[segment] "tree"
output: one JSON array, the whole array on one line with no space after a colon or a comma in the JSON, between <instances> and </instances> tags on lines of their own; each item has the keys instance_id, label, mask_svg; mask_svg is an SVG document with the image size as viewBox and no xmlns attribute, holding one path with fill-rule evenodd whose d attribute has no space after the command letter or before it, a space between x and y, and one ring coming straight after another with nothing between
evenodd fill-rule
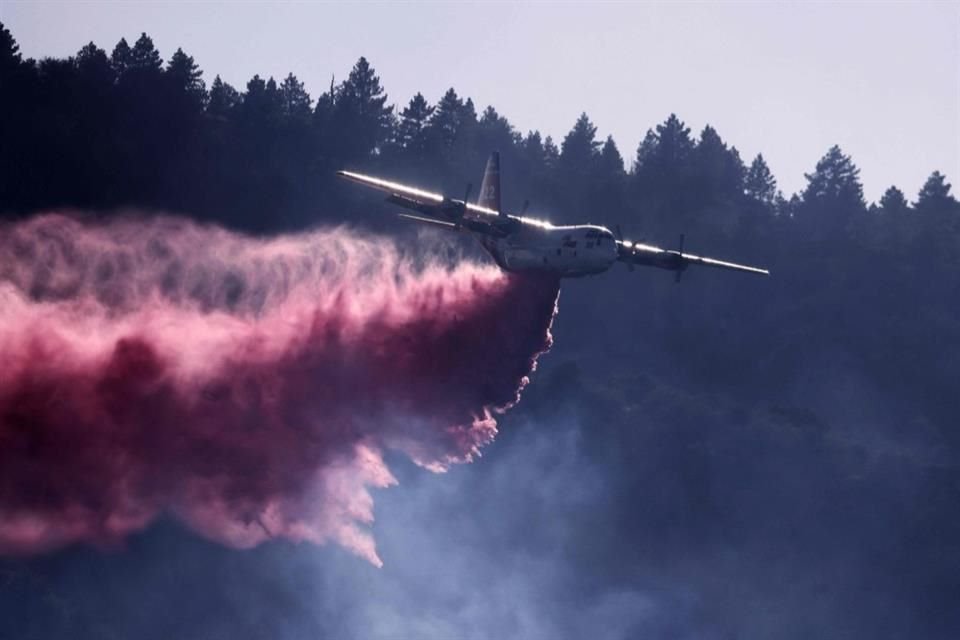
<instances>
[{"instance_id":1,"label":"tree","mask_svg":"<svg viewBox=\"0 0 960 640\"><path fill-rule=\"evenodd\" d=\"M9 77L22 63L21 55L19 50L19 46L8 29L0 22L0 77Z\"/></svg>"},{"instance_id":2,"label":"tree","mask_svg":"<svg viewBox=\"0 0 960 640\"><path fill-rule=\"evenodd\" d=\"M207 106L207 113L213 116L222 118L227 116L234 107L241 102L241 98L238 92L231 85L223 82L218 74L212 83L209 95L209 100Z\"/></svg>"},{"instance_id":3,"label":"tree","mask_svg":"<svg viewBox=\"0 0 960 640\"><path fill-rule=\"evenodd\" d=\"M916 204L916 208L919 213L923 213L929 211L946 211L951 210L956 206L957 202L951 194L950 196L951 185L945 181L945 176L938 171L934 171L928 178L918 194L918 198Z\"/></svg>"},{"instance_id":4,"label":"tree","mask_svg":"<svg viewBox=\"0 0 960 640\"><path fill-rule=\"evenodd\" d=\"M509 150L519 143L520 137L506 118L501 116L493 106L487 106L480 118L478 124L478 132L481 149L491 149Z\"/></svg>"},{"instance_id":5,"label":"tree","mask_svg":"<svg viewBox=\"0 0 960 640\"><path fill-rule=\"evenodd\" d=\"M808 184L802 195L803 204L799 212L809 236L818 239L846 230L851 220L865 211L862 185L859 178L859 170L854 164L849 156L843 154L839 146L834 145L818 162L813 173L805 174Z\"/></svg>"},{"instance_id":6,"label":"tree","mask_svg":"<svg viewBox=\"0 0 960 640\"><path fill-rule=\"evenodd\" d=\"M743 194L743 182L745 170L736 148L728 148L712 126L706 124L692 155L692 167L695 179L693 186L700 196L701 206L719 202L729 203L738 199Z\"/></svg>"},{"instance_id":7,"label":"tree","mask_svg":"<svg viewBox=\"0 0 960 640\"><path fill-rule=\"evenodd\" d=\"M634 168L634 173L638 174L652 169L655 163L659 142L657 135L652 129L648 129L644 138L638 146L635 159Z\"/></svg>"},{"instance_id":8,"label":"tree","mask_svg":"<svg viewBox=\"0 0 960 640\"><path fill-rule=\"evenodd\" d=\"M279 123L281 119L281 103L278 89L275 81L272 77L265 81L258 75L254 75L248 83L238 110L241 115L240 121L246 128L254 131L257 135L266 137Z\"/></svg>"},{"instance_id":9,"label":"tree","mask_svg":"<svg viewBox=\"0 0 960 640\"><path fill-rule=\"evenodd\" d=\"M570 176L586 176L592 171L599 154L600 142L596 140L596 127L590 120L586 113L581 113L570 132L566 135L561 145L560 158L561 167Z\"/></svg>"},{"instance_id":10,"label":"tree","mask_svg":"<svg viewBox=\"0 0 960 640\"><path fill-rule=\"evenodd\" d=\"M464 123L462 121L466 111L464 102L458 96L455 89L451 87L445 93L436 106L428 123L427 132L431 145L441 148L449 148L457 138Z\"/></svg>"},{"instance_id":11,"label":"tree","mask_svg":"<svg viewBox=\"0 0 960 640\"><path fill-rule=\"evenodd\" d=\"M834 145L828 151L818 162L813 173L805 174L808 184L803 193L803 201L814 202L837 202L843 204L864 206L862 185L859 179L859 170L853 163L851 158L843 154L839 146Z\"/></svg>"},{"instance_id":12,"label":"tree","mask_svg":"<svg viewBox=\"0 0 960 640\"><path fill-rule=\"evenodd\" d=\"M117 78L121 77L126 73L130 66L132 61L132 51L124 37L122 38L113 49L110 60L111 65Z\"/></svg>"},{"instance_id":13,"label":"tree","mask_svg":"<svg viewBox=\"0 0 960 640\"><path fill-rule=\"evenodd\" d=\"M75 64L79 73L79 77L89 85L99 85L103 86L111 84L115 78L113 70L105 51L96 46L92 41L79 50L75 58Z\"/></svg>"},{"instance_id":14,"label":"tree","mask_svg":"<svg viewBox=\"0 0 960 640\"><path fill-rule=\"evenodd\" d=\"M619 180L624 174L624 162L612 136L608 136L600 152L599 165L599 170L600 174L604 179L611 180Z\"/></svg>"},{"instance_id":15,"label":"tree","mask_svg":"<svg viewBox=\"0 0 960 640\"><path fill-rule=\"evenodd\" d=\"M559 164L560 152L553 140L551 136L548 135L544 140L543 145L543 153L545 165L549 169L555 169Z\"/></svg>"},{"instance_id":16,"label":"tree","mask_svg":"<svg viewBox=\"0 0 960 640\"><path fill-rule=\"evenodd\" d=\"M691 170L690 162L695 146L690 134L690 130L675 114L671 114L664 123L656 126L655 131L649 130L638 148L634 173L641 190L656 198L660 198L658 193L677 193L689 176Z\"/></svg>"},{"instance_id":17,"label":"tree","mask_svg":"<svg viewBox=\"0 0 960 640\"><path fill-rule=\"evenodd\" d=\"M308 120L311 113L311 99L304 86L293 73L289 73L280 86L280 97L282 113L286 117L295 120L305 122Z\"/></svg>"},{"instance_id":18,"label":"tree","mask_svg":"<svg viewBox=\"0 0 960 640\"><path fill-rule=\"evenodd\" d=\"M744 184L744 192L747 197L757 202L771 207L777 198L777 182L761 154L757 154L746 173Z\"/></svg>"},{"instance_id":19,"label":"tree","mask_svg":"<svg viewBox=\"0 0 960 640\"><path fill-rule=\"evenodd\" d=\"M884 193L879 203L880 209L884 215L894 217L901 217L906 215L909 211L909 205L902 191L895 186L891 186Z\"/></svg>"},{"instance_id":20,"label":"tree","mask_svg":"<svg viewBox=\"0 0 960 640\"><path fill-rule=\"evenodd\" d=\"M182 49L178 48L169 61L165 74L175 90L187 96L192 103L200 107L204 105L207 99L206 87L202 77L202 72L192 57L184 53Z\"/></svg>"},{"instance_id":21,"label":"tree","mask_svg":"<svg viewBox=\"0 0 960 640\"><path fill-rule=\"evenodd\" d=\"M425 150L425 131L428 122L435 109L427 103L423 95L418 92L400 114L400 119L398 124L397 141L400 146L421 155Z\"/></svg>"},{"instance_id":22,"label":"tree","mask_svg":"<svg viewBox=\"0 0 960 640\"><path fill-rule=\"evenodd\" d=\"M374 70L365 58L361 57L352 69L348 77L336 91L334 112L336 124L343 136L342 140L351 155L362 156L377 151L384 142L390 138L393 125L393 107L386 105L387 97Z\"/></svg>"},{"instance_id":23,"label":"tree","mask_svg":"<svg viewBox=\"0 0 960 640\"><path fill-rule=\"evenodd\" d=\"M138 39L130 52L129 61L129 70L147 74L160 74L162 67L162 59L152 40L146 33L142 33Z\"/></svg>"},{"instance_id":24,"label":"tree","mask_svg":"<svg viewBox=\"0 0 960 640\"><path fill-rule=\"evenodd\" d=\"M675 114L670 114L666 121L648 132L638 147L632 182L633 196L644 216L644 225L654 233L671 235L682 231L687 232L696 230L697 217L702 206L702 189L698 189L694 179L692 156L696 148L689 129Z\"/></svg>"},{"instance_id":25,"label":"tree","mask_svg":"<svg viewBox=\"0 0 960 640\"><path fill-rule=\"evenodd\" d=\"M688 160L694 149L694 143L690 135L690 130L675 114L671 114L663 124L656 127L656 136L657 144L655 157L662 169L673 167L682 167Z\"/></svg>"}]
</instances>

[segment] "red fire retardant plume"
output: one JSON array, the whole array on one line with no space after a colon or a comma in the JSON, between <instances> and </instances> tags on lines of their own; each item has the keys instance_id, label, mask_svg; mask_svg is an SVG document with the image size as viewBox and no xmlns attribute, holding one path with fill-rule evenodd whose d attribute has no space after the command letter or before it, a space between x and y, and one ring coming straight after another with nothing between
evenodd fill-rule
<instances>
[{"instance_id":1,"label":"red fire retardant plume","mask_svg":"<svg viewBox=\"0 0 960 640\"><path fill-rule=\"evenodd\" d=\"M332 540L379 565L374 543L365 525L373 521L371 490L396 483L383 461L384 450L397 450L434 472L473 458L496 434L495 416L515 403L539 354L548 348L558 282L506 275L494 268L465 263L452 267L404 258L392 242L337 229L261 240L170 218L132 219L94 224L59 215L46 215L0 228L0 554L32 554L79 542L111 546L163 513L171 513L200 534L234 547L249 547L274 537L323 543Z\"/></svg>"}]
</instances>

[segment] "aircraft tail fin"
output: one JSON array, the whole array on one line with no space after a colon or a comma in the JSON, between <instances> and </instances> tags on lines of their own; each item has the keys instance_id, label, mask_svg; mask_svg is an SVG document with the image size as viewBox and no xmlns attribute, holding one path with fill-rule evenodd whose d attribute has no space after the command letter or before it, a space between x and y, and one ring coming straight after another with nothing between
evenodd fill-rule
<instances>
[{"instance_id":1,"label":"aircraft tail fin","mask_svg":"<svg viewBox=\"0 0 960 640\"><path fill-rule=\"evenodd\" d=\"M504 215L501 206L500 175L500 155L498 151L493 151L487 162L479 194L478 205L498 212L500 215Z\"/></svg>"}]
</instances>

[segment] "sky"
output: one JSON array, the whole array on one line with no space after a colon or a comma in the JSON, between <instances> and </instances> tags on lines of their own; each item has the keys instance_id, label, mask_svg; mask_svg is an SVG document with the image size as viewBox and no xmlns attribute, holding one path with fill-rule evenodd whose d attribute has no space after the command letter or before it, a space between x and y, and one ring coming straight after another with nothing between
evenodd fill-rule
<instances>
[{"instance_id":1,"label":"sky","mask_svg":"<svg viewBox=\"0 0 960 640\"><path fill-rule=\"evenodd\" d=\"M166 60L178 46L197 59L209 83L215 74L241 89L252 75L283 77L292 70L315 97L328 87L332 76L342 79L359 56L366 56L377 70L390 97L400 108L419 90L433 103L451 86L483 108L490 103L522 132L536 128L560 141L582 111L591 116L601 136L613 135L628 164L645 132L675 111L697 134L709 122L748 161L761 151L787 194L803 188L804 176L831 145L839 144L859 165L867 199L875 200L893 183L913 197L932 170L940 170L956 183L960 174L960 3L662 3L384 3L54 2L1 0L0 15L28 57L69 56L90 40L109 51L122 36L131 41L147 30Z\"/></svg>"}]
</instances>

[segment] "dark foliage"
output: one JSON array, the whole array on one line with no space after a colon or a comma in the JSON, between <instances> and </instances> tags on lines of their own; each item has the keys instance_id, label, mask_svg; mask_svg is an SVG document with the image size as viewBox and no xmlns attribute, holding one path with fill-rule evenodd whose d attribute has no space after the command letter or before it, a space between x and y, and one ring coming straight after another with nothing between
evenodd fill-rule
<instances>
[{"instance_id":1,"label":"dark foliage","mask_svg":"<svg viewBox=\"0 0 960 640\"><path fill-rule=\"evenodd\" d=\"M660 273L616 271L599 279L564 284L554 358L577 360L577 366L550 365L519 410L548 424L580 413L587 458L604 470L614 500L587 508L590 527L575 531L568 562L583 569L585 592L599 574L624 584L641 574L653 589L665 575L697 584L692 562L716 572L696 594L713 603L697 610L705 627L663 637L957 637L960 560L957 510L960 437L960 209L943 174L933 172L912 204L896 186L868 207L854 160L835 145L815 165L802 192L785 199L761 154L748 165L711 125L696 136L674 113L647 132L628 171L613 139L597 140L595 124L583 113L560 144L534 130L523 136L491 106L481 113L452 87L433 105L420 93L396 110L369 61L361 57L343 82L334 83L314 101L293 74L281 82L254 76L240 93L217 76L207 89L196 61L179 48L165 65L149 36L117 43L110 56L91 42L69 59L23 60L10 33L0 29L0 215L9 219L60 206L108 213L126 207L175 212L253 232L297 230L325 222L381 224L390 208L335 182L334 171L343 167L409 180L459 197L466 183L477 180L490 149L502 152L506 208L517 211L525 200L554 221L620 224L629 239L668 243L684 231L689 250L771 267L769 280L691 270L681 287ZM784 610L764 628L744 603L752 599ZM123 637L129 629L120 623L101 637ZM36 591L20 586L23 601Z\"/></svg>"}]
</instances>

